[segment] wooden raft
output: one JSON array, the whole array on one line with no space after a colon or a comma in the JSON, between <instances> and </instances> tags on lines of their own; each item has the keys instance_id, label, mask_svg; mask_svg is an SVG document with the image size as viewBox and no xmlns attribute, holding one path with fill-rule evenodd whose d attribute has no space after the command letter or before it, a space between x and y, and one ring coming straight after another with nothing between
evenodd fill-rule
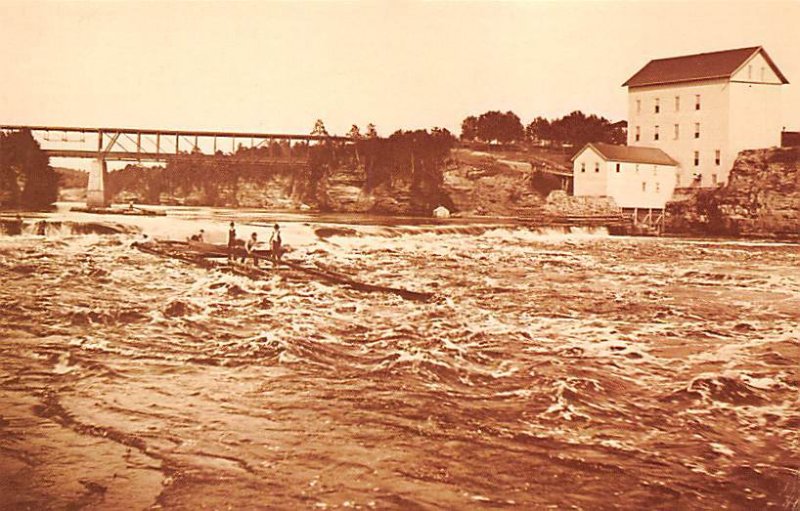
<instances>
[{"instance_id":1,"label":"wooden raft","mask_svg":"<svg viewBox=\"0 0 800 511\"><path fill-rule=\"evenodd\" d=\"M255 279L270 278L276 274L274 268L261 268L233 261L217 262L212 259L228 257L227 247L215 245L169 241L156 243L133 243L134 247L145 253L175 259L207 269L215 269ZM408 300L425 302L433 299L434 293L413 291L401 288L366 283L357 281L348 276L326 268L311 267L294 260L282 259L280 265L293 270L294 275L279 270L278 275L284 278L293 278L301 274L327 284L340 285L362 292L377 292L394 294ZM261 261L269 260L270 250L258 250L255 258ZM237 249L234 255L238 258L243 256L243 250Z\"/></svg>"}]
</instances>

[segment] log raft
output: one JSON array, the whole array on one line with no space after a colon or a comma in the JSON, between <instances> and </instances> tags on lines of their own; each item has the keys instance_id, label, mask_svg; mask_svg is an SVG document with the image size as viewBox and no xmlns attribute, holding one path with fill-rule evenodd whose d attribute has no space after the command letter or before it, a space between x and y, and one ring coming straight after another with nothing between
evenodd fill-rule
<instances>
[{"instance_id":1,"label":"log raft","mask_svg":"<svg viewBox=\"0 0 800 511\"><path fill-rule=\"evenodd\" d=\"M174 259L208 269L214 269L248 277L257 280L273 277L276 273L274 268L267 269L227 260L228 256L227 247L217 245L169 241L167 242L133 243L134 247L145 253ZM332 285L339 285L362 292L374 292L395 294L407 300L427 302L433 298L434 293L415 291L396 287L373 284L358 281L344 274L323 267L311 267L295 260L282 259L280 264L290 269L291 273L281 271L277 274L283 278L297 278L301 275ZM257 260L269 260L270 250L259 250L255 252ZM238 258L244 256L244 249L237 249L234 255ZM226 258L225 262L213 261L220 258Z\"/></svg>"}]
</instances>

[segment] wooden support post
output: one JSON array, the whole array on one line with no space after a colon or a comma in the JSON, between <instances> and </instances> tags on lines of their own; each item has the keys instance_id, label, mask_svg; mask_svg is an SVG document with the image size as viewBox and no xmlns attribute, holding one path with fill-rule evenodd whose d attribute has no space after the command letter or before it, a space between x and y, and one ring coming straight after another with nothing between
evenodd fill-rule
<instances>
[{"instance_id":1,"label":"wooden support post","mask_svg":"<svg viewBox=\"0 0 800 511\"><path fill-rule=\"evenodd\" d=\"M156 154L159 154L160 152L160 133L157 133L156 136Z\"/></svg>"},{"instance_id":2,"label":"wooden support post","mask_svg":"<svg viewBox=\"0 0 800 511\"><path fill-rule=\"evenodd\" d=\"M141 153L141 132L137 133L137 153Z\"/></svg>"},{"instance_id":3,"label":"wooden support post","mask_svg":"<svg viewBox=\"0 0 800 511\"><path fill-rule=\"evenodd\" d=\"M215 155L217 152L217 137L218 136L214 135L213 140L213 151Z\"/></svg>"},{"instance_id":4,"label":"wooden support post","mask_svg":"<svg viewBox=\"0 0 800 511\"><path fill-rule=\"evenodd\" d=\"M198 137L199 136L195 135L194 146L194 151L197 151L198 149Z\"/></svg>"},{"instance_id":5,"label":"wooden support post","mask_svg":"<svg viewBox=\"0 0 800 511\"><path fill-rule=\"evenodd\" d=\"M175 138L176 136L175 143L175 151L176 155L179 154L179 134L176 133Z\"/></svg>"}]
</instances>

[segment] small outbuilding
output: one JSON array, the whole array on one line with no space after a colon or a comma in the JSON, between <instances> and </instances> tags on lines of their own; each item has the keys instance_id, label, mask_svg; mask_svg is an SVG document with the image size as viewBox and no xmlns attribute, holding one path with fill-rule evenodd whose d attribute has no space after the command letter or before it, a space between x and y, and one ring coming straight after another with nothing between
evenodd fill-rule
<instances>
[{"instance_id":1,"label":"small outbuilding","mask_svg":"<svg viewBox=\"0 0 800 511\"><path fill-rule=\"evenodd\" d=\"M667 201L671 198L676 186L678 163L659 148L615 145L602 143L588 143L573 158L574 196L612 197L619 207L630 209L663 209Z\"/></svg>"},{"instance_id":2,"label":"small outbuilding","mask_svg":"<svg viewBox=\"0 0 800 511\"><path fill-rule=\"evenodd\" d=\"M443 206L439 206L433 210L433 216L436 218L450 218L451 214L449 210L445 207Z\"/></svg>"}]
</instances>

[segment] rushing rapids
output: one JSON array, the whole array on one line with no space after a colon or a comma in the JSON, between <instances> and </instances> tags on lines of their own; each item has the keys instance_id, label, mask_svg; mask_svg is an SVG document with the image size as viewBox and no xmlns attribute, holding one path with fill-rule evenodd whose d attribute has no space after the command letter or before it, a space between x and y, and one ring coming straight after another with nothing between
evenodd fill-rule
<instances>
[{"instance_id":1,"label":"rushing rapids","mask_svg":"<svg viewBox=\"0 0 800 511\"><path fill-rule=\"evenodd\" d=\"M377 284L437 292L434 301L417 302L309 281L255 280L169 261L130 249L132 224L112 234L61 233L0 237L0 493L5 507L41 509L87 508L248 509L798 509L800 482L800 250L793 244L610 237L601 232L543 232L517 227L468 226L336 225L305 219L282 225L295 254ZM183 235L203 227L221 242L229 216L183 212L182 217L125 220L155 235ZM272 220L248 220L239 233L266 232Z\"/></svg>"}]
</instances>

